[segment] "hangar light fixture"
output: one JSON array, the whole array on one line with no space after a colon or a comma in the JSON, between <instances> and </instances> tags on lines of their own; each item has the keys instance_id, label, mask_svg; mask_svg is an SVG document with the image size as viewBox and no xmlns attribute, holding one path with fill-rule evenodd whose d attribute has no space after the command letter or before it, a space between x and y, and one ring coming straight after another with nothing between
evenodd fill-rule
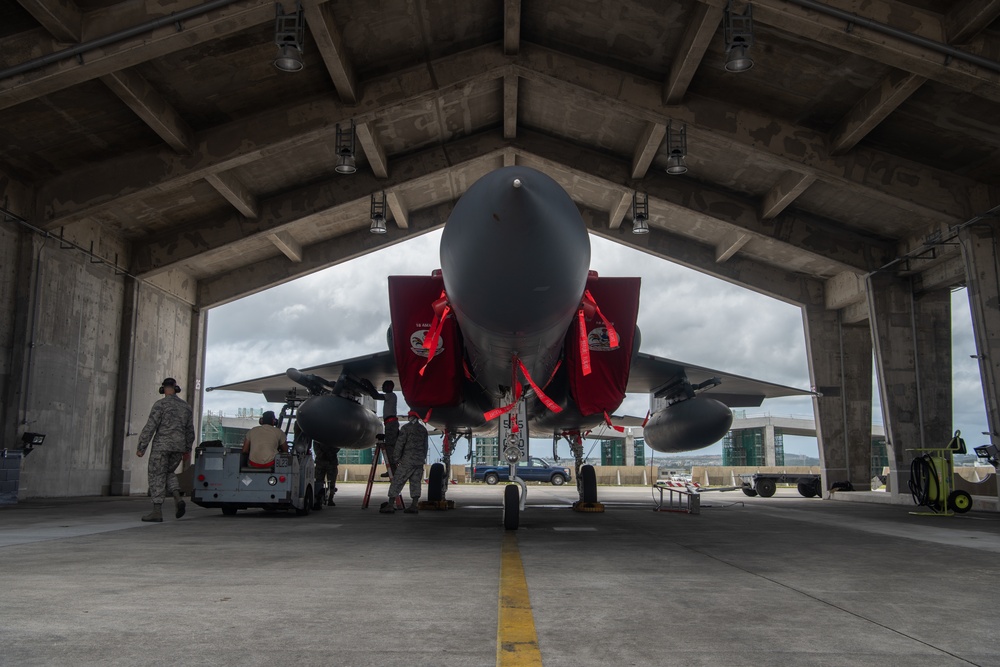
<instances>
[{"instance_id":1,"label":"hangar light fixture","mask_svg":"<svg viewBox=\"0 0 1000 667\"><path fill-rule=\"evenodd\" d=\"M273 63L276 68L282 71L293 72L301 70L304 65L301 54L303 50L305 22L301 3L297 0L295 12L284 14L281 3L276 3L275 42L278 48L278 54Z\"/></svg>"},{"instance_id":2,"label":"hangar light fixture","mask_svg":"<svg viewBox=\"0 0 1000 667\"><path fill-rule=\"evenodd\" d=\"M335 171L341 174L352 174L357 171L355 160L355 124L352 119L349 130L342 130L339 123L336 126L336 133L337 163Z\"/></svg>"},{"instance_id":3,"label":"hangar light fixture","mask_svg":"<svg viewBox=\"0 0 1000 667\"><path fill-rule=\"evenodd\" d=\"M687 154L686 131L686 124L681 126L679 130L673 130L672 121L668 123L667 136L668 157L666 170L667 174L676 175L687 173L687 168L685 159Z\"/></svg>"},{"instance_id":4,"label":"hangar light fixture","mask_svg":"<svg viewBox=\"0 0 1000 667\"><path fill-rule=\"evenodd\" d=\"M387 232L386 221L386 197L384 191L380 193L373 193L371 196L371 219L370 232L374 234L384 234Z\"/></svg>"},{"instance_id":5,"label":"hangar light fixture","mask_svg":"<svg viewBox=\"0 0 1000 667\"><path fill-rule=\"evenodd\" d=\"M752 6L748 4L743 14L735 14L733 10L733 0L729 0L724 16L724 31L726 54L725 70L731 72L740 72L748 70L754 66L752 58L747 55L747 51L754 43L754 37L752 15Z\"/></svg>"},{"instance_id":6,"label":"hangar light fixture","mask_svg":"<svg viewBox=\"0 0 1000 667\"><path fill-rule=\"evenodd\" d=\"M632 233L638 235L649 234L648 217L648 194L636 191L633 195L632 206L632 210L633 224Z\"/></svg>"}]
</instances>

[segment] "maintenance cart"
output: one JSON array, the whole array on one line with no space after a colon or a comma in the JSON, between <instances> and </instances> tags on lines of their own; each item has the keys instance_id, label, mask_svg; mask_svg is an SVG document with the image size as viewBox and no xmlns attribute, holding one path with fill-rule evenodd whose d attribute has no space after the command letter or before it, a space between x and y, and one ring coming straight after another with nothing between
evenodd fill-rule
<instances>
[{"instance_id":1,"label":"maintenance cart","mask_svg":"<svg viewBox=\"0 0 1000 667\"><path fill-rule=\"evenodd\" d=\"M265 468L250 467L240 446L225 446L219 441L207 441L197 447L192 499L194 503L207 508L220 508L225 515L232 516L240 509L261 508L266 511L283 510L294 510L297 515L308 515L313 507L314 495L314 460L308 447L301 443L294 445L291 452L277 454L272 466Z\"/></svg>"}]
</instances>

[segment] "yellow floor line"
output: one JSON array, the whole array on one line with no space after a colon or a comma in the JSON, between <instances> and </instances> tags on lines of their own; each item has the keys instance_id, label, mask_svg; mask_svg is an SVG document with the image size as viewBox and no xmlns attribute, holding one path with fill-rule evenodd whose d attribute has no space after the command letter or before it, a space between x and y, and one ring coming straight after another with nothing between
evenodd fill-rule
<instances>
[{"instance_id":1,"label":"yellow floor line","mask_svg":"<svg viewBox=\"0 0 1000 667\"><path fill-rule=\"evenodd\" d=\"M506 531L502 545L497 637L497 667L540 667L542 663L527 585L516 537L516 533Z\"/></svg>"}]
</instances>

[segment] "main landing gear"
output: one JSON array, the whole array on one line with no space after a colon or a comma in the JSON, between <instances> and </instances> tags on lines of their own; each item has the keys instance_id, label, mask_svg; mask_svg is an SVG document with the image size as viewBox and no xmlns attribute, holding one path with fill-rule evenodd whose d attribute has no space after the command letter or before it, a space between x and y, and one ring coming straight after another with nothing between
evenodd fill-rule
<instances>
[{"instance_id":1,"label":"main landing gear","mask_svg":"<svg viewBox=\"0 0 1000 667\"><path fill-rule=\"evenodd\" d=\"M419 503L418 508L424 510L441 510L454 509L455 501L445 499L450 477L450 459L460 434L445 432L443 444L443 462L435 463L431 466L428 477L427 500Z\"/></svg>"},{"instance_id":2,"label":"main landing gear","mask_svg":"<svg viewBox=\"0 0 1000 667\"><path fill-rule=\"evenodd\" d=\"M578 490L581 498L572 505L573 510L578 512L599 513L604 512L604 505L597 500L597 492L596 472L593 465L583 465L584 457L582 437L578 430L564 435L569 443L575 460L575 470Z\"/></svg>"}]
</instances>

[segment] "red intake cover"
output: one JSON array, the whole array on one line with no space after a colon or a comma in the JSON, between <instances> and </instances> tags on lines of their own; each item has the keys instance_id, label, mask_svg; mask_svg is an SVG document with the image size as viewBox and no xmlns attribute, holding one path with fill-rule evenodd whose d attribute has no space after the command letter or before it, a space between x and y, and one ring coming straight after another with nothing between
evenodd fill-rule
<instances>
[{"instance_id":1,"label":"red intake cover","mask_svg":"<svg viewBox=\"0 0 1000 667\"><path fill-rule=\"evenodd\" d=\"M462 372L462 353L457 322L451 313L445 320L433 359L427 364L428 351L423 348L424 337L429 334L434 317L433 305L443 293L443 280L439 274L432 276L389 276L388 281L393 347L402 393L408 405L429 408L455 405L459 403ZM419 371L427 365L421 376Z\"/></svg>"},{"instance_id":2,"label":"red intake cover","mask_svg":"<svg viewBox=\"0 0 1000 667\"><path fill-rule=\"evenodd\" d=\"M608 349L608 339L604 322L594 313L591 319L585 320L590 356L591 373L584 376L579 345L579 323L575 318L566 338L566 355L571 393L582 415L611 412L618 408L624 398L629 376L638 309L640 279L621 277L601 278L592 274L587 280L587 287L601 312L613 326L620 339L618 349Z\"/></svg>"}]
</instances>

